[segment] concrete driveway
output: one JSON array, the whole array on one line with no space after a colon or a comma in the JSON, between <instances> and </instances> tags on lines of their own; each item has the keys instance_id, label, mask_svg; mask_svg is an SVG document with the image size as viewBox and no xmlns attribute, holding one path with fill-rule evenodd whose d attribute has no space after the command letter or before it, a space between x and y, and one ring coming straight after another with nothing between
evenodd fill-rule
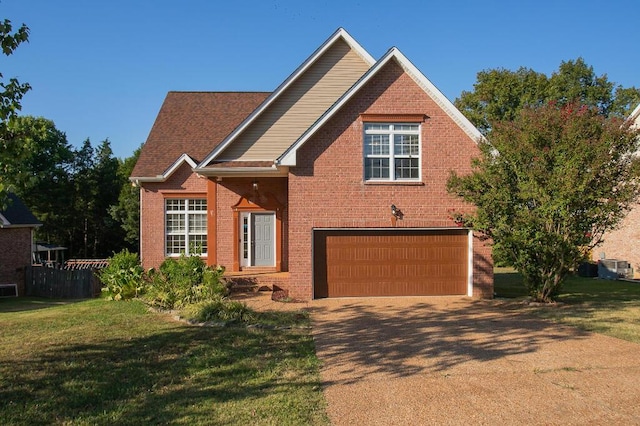
<instances>
[{"instance_id":1,"label":"concrete driveway","mask_svg":"<svg viewBox=\"0 0 640 426\"><path fill-rule=\"evenodd\" d=\"M305 307L312 313L314 337L318 355L324 364L321 370L331 420L334 425L498 424L582 425L587 424L640 424L640 345L557 325L529 317L516 306L498 302L453 298L369 298L365 299L329 299L312 301Z\"/></svg>"}]
</instances>

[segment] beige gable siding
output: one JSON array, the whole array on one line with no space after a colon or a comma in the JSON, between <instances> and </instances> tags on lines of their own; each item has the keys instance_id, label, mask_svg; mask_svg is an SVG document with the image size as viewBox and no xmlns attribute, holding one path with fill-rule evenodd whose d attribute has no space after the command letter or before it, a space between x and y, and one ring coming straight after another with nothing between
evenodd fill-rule
<instances>
[{"instance_id":1,"label":"beige gable siding","mask_svg":"<svg viewBox=\"0 0 640 426\"><path fill-rule=\"evenodd\" d=\"M274 160L286 150L345 92L369 69L368 64L342 40L339 40L288 88L220 155L219 159L226 161L235 160L245 161Z\"/></svg>"}]
</instances>

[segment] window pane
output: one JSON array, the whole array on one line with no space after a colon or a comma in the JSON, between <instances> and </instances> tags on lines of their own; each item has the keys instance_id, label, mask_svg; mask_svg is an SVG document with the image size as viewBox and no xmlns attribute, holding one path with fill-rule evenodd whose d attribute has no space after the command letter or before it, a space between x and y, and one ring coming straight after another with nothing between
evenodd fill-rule
<instances>
[{"instance_id":1,"label":"window pane","mask_svg":"<svg viewBox=\"0 0 640 426\"><path fill-rule=\"evenodd\" d=\"M205 214L199 214L193 213L189 215L189 233L207 233L207 218Z\"/></svg>"},{"instance_id":2,"label":"window pane","mask_svg":"<svg viewBox=\"0 0 640 426\"><path fill-rule=\"evenodd\" d=\"M167 254L171 255L172 254L177 254L186 253L185 235L167 235Z\"/></svg>"},{"instance_id":3,"label":"window pane","mask_svg":"<svg viewBox=\"0 0 640 426\"><path fill-rule=\"evenodd\" d=\"M183 199L167 199L166 201L165 199L166 210L169 211L177 211L184 210L185 206L185 200Z\"/></svg>"},{"instance_id":4,"label":"window pane","mask_svg":"<svg viewBox=\"0 0 640 426\"><path fill-rule=\"evenodd\" d=\"M394 130L399 131L403 131L418 132L419 130L419 125L417 124L397 124L394 126Z\"/></svg>"},{"instance_id":5,"label":"window pane","mask_svg":"<svg viewBox=\"0 0 640 426\"><path fill-rule=\"evenodd\" d=\"M193 200L189 200L189 210L194 211L205 211L207 210L206 201L205 199L197 199Z\"/></svg>"},{"instance_id":6,"label":"window pane","mask_svg":"<svg viewBox=\"0 0 640 426\"><path fill-rule=\"evenodd\" d=\"M395 155L404 155L419 156L419 138L417 134L396 134L394 137L394 151Z\"/></svg>"},{"instance_id":7,"label":"window pane","mask_svg":"<svg viewBox=\"0 0 640 426\"><path fill-rule=\"evenodd\" d=\"M395 175L396 179L418 179L419 177L418 158L403 158L401 159L395 159Z\"/></svg>"},{"instance_id":8,"label":"window pane","mask_svg":"<svg viewBox=\"0 0 640 426\"><path fill-rule=\"evenodd\" d=\"M184 214L177 213L171 213L166 215L166 232L169 233L183 232L185 229L185 219Z\"/></svg>"},{"instance_id":9,"label":"window pane","mask_svg":"<svg viewBox=\"0 0 640 426\"><path fill-rule=\"evenodd\" d=\"M389 134L373 134L371 135L365 135L365 144L366 148L365 151L366 155L389 155L390 152L389 147Z\"/></svg>"},{"instance_id":10,"label":"window pane","mask_svg":"<svg viewBox=\"0 0 640 426\"><path fill-rule=\"evenodd\" d=\"M389 124L373 123L365 123L364 127L365 131L381 131L379 130L385 131L389 131Z\"/></svg>"},{"instance_id":11,"label":"window pane","mask_svg":"<svg viewBox=\"0 0 640 426\"><path fill-rule=\"evenodd\" d=\"M193 235L189 237L189 254L207 254L207 239L206 235Z\"/></svg>"},{"instance_id":12,"label":"window pane","mask_svg":"<svg viewBox=\"0 0 640 426\"><path fill-rule=\"evenodd\" d=\"M389 165L389 159L383 158L369 158L365 160L365 179L389 179L390 174Z\"/></svg>"}]
</instances>

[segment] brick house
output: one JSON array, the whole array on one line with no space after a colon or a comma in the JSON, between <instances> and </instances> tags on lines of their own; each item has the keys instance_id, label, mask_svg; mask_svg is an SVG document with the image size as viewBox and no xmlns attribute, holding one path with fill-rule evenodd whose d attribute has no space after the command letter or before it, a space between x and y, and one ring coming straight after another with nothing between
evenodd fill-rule
<instances>
[{"instance_id":1,"label":"brick house","mask_svg":"<svg viewBox=\"0 0 640 426\"><path fill-rule=\"evenodd\" d=\"M604 235L604 241L602 245L593 250L593 260L598 260L602 258L622 260L629 262L634 270L634 278L640 278L640 225L640 202L627 214L618 228ZM628 119L632 120L636 126L640 126L640 105L638 105Z\"/></svg>"},{"instance_id":2,"label":"brick house","mask_svg":"<svg viewBox=\"0 0 640 426\"><path fill-rule=\"evenodd\" d=\"M290 296L303 299L345 296L456 295L493 297L493 271L490 247L451 219L451 211L470 207L446 192L446 181L452 169L462 174L471 170L471 159L479 154L477 143L482 135L398 49L392 48L376 62L344 29L337 30L272 93L222 92L170 92L166 97L130 179L141 188L141 256L144 267L158 266L165 258L193 252L207 258L207 263L225 265L227 274L248 277L261 284L275 284L288 290Z\"/></svg>"},{"instance_id":3,"label":"brick house","mask_svg":"<svg viewBox=\"0 0 640 426\"><path fill-rule=\"evenodd\" d=\"M16 195L9 193L8 198L8 204L6 209L0 211L0 294L13 294L17 291L18 295L24 295L24 286L25 268L31 264L34 250L34 240L33 236L35 228L42 225Z\"/></svg>"}]
</instances>

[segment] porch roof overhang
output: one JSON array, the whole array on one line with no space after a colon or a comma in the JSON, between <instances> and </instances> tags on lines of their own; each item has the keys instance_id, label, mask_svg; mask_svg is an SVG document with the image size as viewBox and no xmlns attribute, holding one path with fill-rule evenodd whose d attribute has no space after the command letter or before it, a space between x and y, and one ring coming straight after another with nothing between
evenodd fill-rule
<instances>
[{"instance_id":1,"label":"porch roof overhang","mask_svg":"<svg viewBox=\"0 0 640 426\"><path fill-rule=\"evenodd\" d=\"M288 175L289 167L285 166L277 166L273 164L269 166L231 166L224 164L226 165L199 168L195 168L193 171L202 176L209 177L285 177Z\"/></svg>"}]
</instances>

